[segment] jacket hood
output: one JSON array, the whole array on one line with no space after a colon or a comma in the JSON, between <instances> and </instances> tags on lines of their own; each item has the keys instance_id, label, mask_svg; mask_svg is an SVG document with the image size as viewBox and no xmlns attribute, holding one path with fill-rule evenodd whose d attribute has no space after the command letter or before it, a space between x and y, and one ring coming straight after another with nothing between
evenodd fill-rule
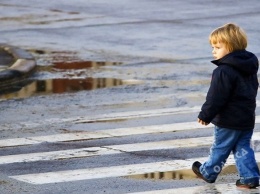
<instances>
[{"instance_id":1,"label":"jacket hood","mask_svg":"<svg viewBox=\"0 0 260 194\"><path fill-rule=\"evenodd\" d=\"M256 74L259 66L257 57L252 53L248 51L244 50L239 50L241 51L235 51L228 54L222 58L221 59L210 61L213 63L218 66L221 65L227 65L231 66L239 71L244 74L250 75L252 74Z\"/></svg>"}]
</instances>

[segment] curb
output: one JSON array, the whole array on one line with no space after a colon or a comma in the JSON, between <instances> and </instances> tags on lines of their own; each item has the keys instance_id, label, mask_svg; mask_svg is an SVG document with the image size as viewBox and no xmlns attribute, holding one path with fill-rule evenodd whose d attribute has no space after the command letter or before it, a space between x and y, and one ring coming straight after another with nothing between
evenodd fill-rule
<instances>
[{"instance_id":1,"label":"curb","mask_svg":"<svg viewBox=\"0 0 260 194\"><path fill-rule=\"evenodd\" d=\"M35 71L36 67L36 62L33 56L29 53L24 50L17 47L12 46L3 44L0 44L0 49L8 56L9 54L9 58L12 57L14 62L11 64L4 64L4 70L0 71L0 87L7 87L10 85L18 83L16 82L24 81L24 79L30 75Z\"/></svg>"}]
</instances>

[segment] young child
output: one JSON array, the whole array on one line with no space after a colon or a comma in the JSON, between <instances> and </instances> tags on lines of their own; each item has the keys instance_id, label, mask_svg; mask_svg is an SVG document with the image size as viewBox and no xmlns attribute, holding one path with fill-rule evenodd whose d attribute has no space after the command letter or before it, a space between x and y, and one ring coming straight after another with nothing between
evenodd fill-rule
<instances>
[{"instance_id":1,"label":"young child","mask_svg":"<svg viewBox=\"0 0 260 194\"><path fill-rule=\"evenodd\" d=\"M258 87L258 80L257 76L258 66L258 59L254 54L245 50L247 46L247 37L244 31L239 26L229 23L214 30L209 37L209 41L213 49L212 53L215 60L211 61L217 66L213 72L210 87L207 94L205 103L202 106L201 111L198 116L198 122L203 125L207 125L211 122L215 125L214 132L214 142L211 148L208 160L202 164L197 161L193 163L192 168L193 172L200 178L209 183L214 183L217 177L231 152L233 152L240 179L236 181L236 186L244 188L254 188L259 186L259 169L255 159L254 152L250 146L250 141L252 136L255 123L255 118L256 98Z\"/></svg>"}]
</instances>

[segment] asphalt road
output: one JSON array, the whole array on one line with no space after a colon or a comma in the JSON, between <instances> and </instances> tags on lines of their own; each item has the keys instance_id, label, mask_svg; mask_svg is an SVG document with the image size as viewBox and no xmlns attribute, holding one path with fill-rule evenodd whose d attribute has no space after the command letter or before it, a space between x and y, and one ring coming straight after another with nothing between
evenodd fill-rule
<instances>
[{"instance_id":1,"label":"asphalt road","mask_svg":"<svg viewBox=\"0 0 260 194\"><path fill-rule=\"evenodd\" d=\"M36 72L29 80L29 84L13 94L1 95L0 108L1 112L0 123L0 193L6 194L13 193L71 193L146 193L221 193L249 193L235 188L234 183L239 178L233 166L232 156L228 161L226 168L215 184L211 185L205 183L194 176L190 169L192 162L198 159L202 161L207 158L212 136L212 126L203 129L196 122L199 109L204 100L214 67L211 63L211 48L208 42L208 34L215 28L228 22L234 22L242 26L247 33L249 42L248 49L259 57L259 28L260 4L258 0L240 1L231 0L223 1L198 1L192 0L182 1L114 0L107 2L103 0L77 1L62 0L49 2L35 1L2 0L0 4L0 42L17 46L28 51L35 57L38 66ZM253 143L259 163L259 117L260 111L257 107L257 121Z\"/></svg>"}]
</instances>

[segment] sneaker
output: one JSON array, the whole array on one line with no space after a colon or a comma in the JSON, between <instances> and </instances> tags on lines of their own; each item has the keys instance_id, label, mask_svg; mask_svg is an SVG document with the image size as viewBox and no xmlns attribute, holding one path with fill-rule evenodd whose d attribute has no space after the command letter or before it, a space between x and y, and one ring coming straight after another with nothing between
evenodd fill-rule
<instances>
[{"instance_id":1,"label":"sneaker","mask_svg":"<svg viewBox=\"0 0 260 194\"><path fill-rule=\"evenodd\" d=\"M240 179L236 181L236 185L238 188L242 188L251 189L255 188L259 186L259 184L249 183L241 183Z\"/></svg>"},{"instance_id":2,"label":"sneaker","mask_svg":"<svg viewBox=\"0 0 260 194\"><path fill-rule=\"evenodd\" d=\"M198 176L198 178L202 179L208 183L214 183L215 181L208 180L204 178L202 174L201 175L199 168L200 170L200 166L203 165L199 162L197 161L193 163L192 168L193 172Z\"/></svg>"}]
</instances>

